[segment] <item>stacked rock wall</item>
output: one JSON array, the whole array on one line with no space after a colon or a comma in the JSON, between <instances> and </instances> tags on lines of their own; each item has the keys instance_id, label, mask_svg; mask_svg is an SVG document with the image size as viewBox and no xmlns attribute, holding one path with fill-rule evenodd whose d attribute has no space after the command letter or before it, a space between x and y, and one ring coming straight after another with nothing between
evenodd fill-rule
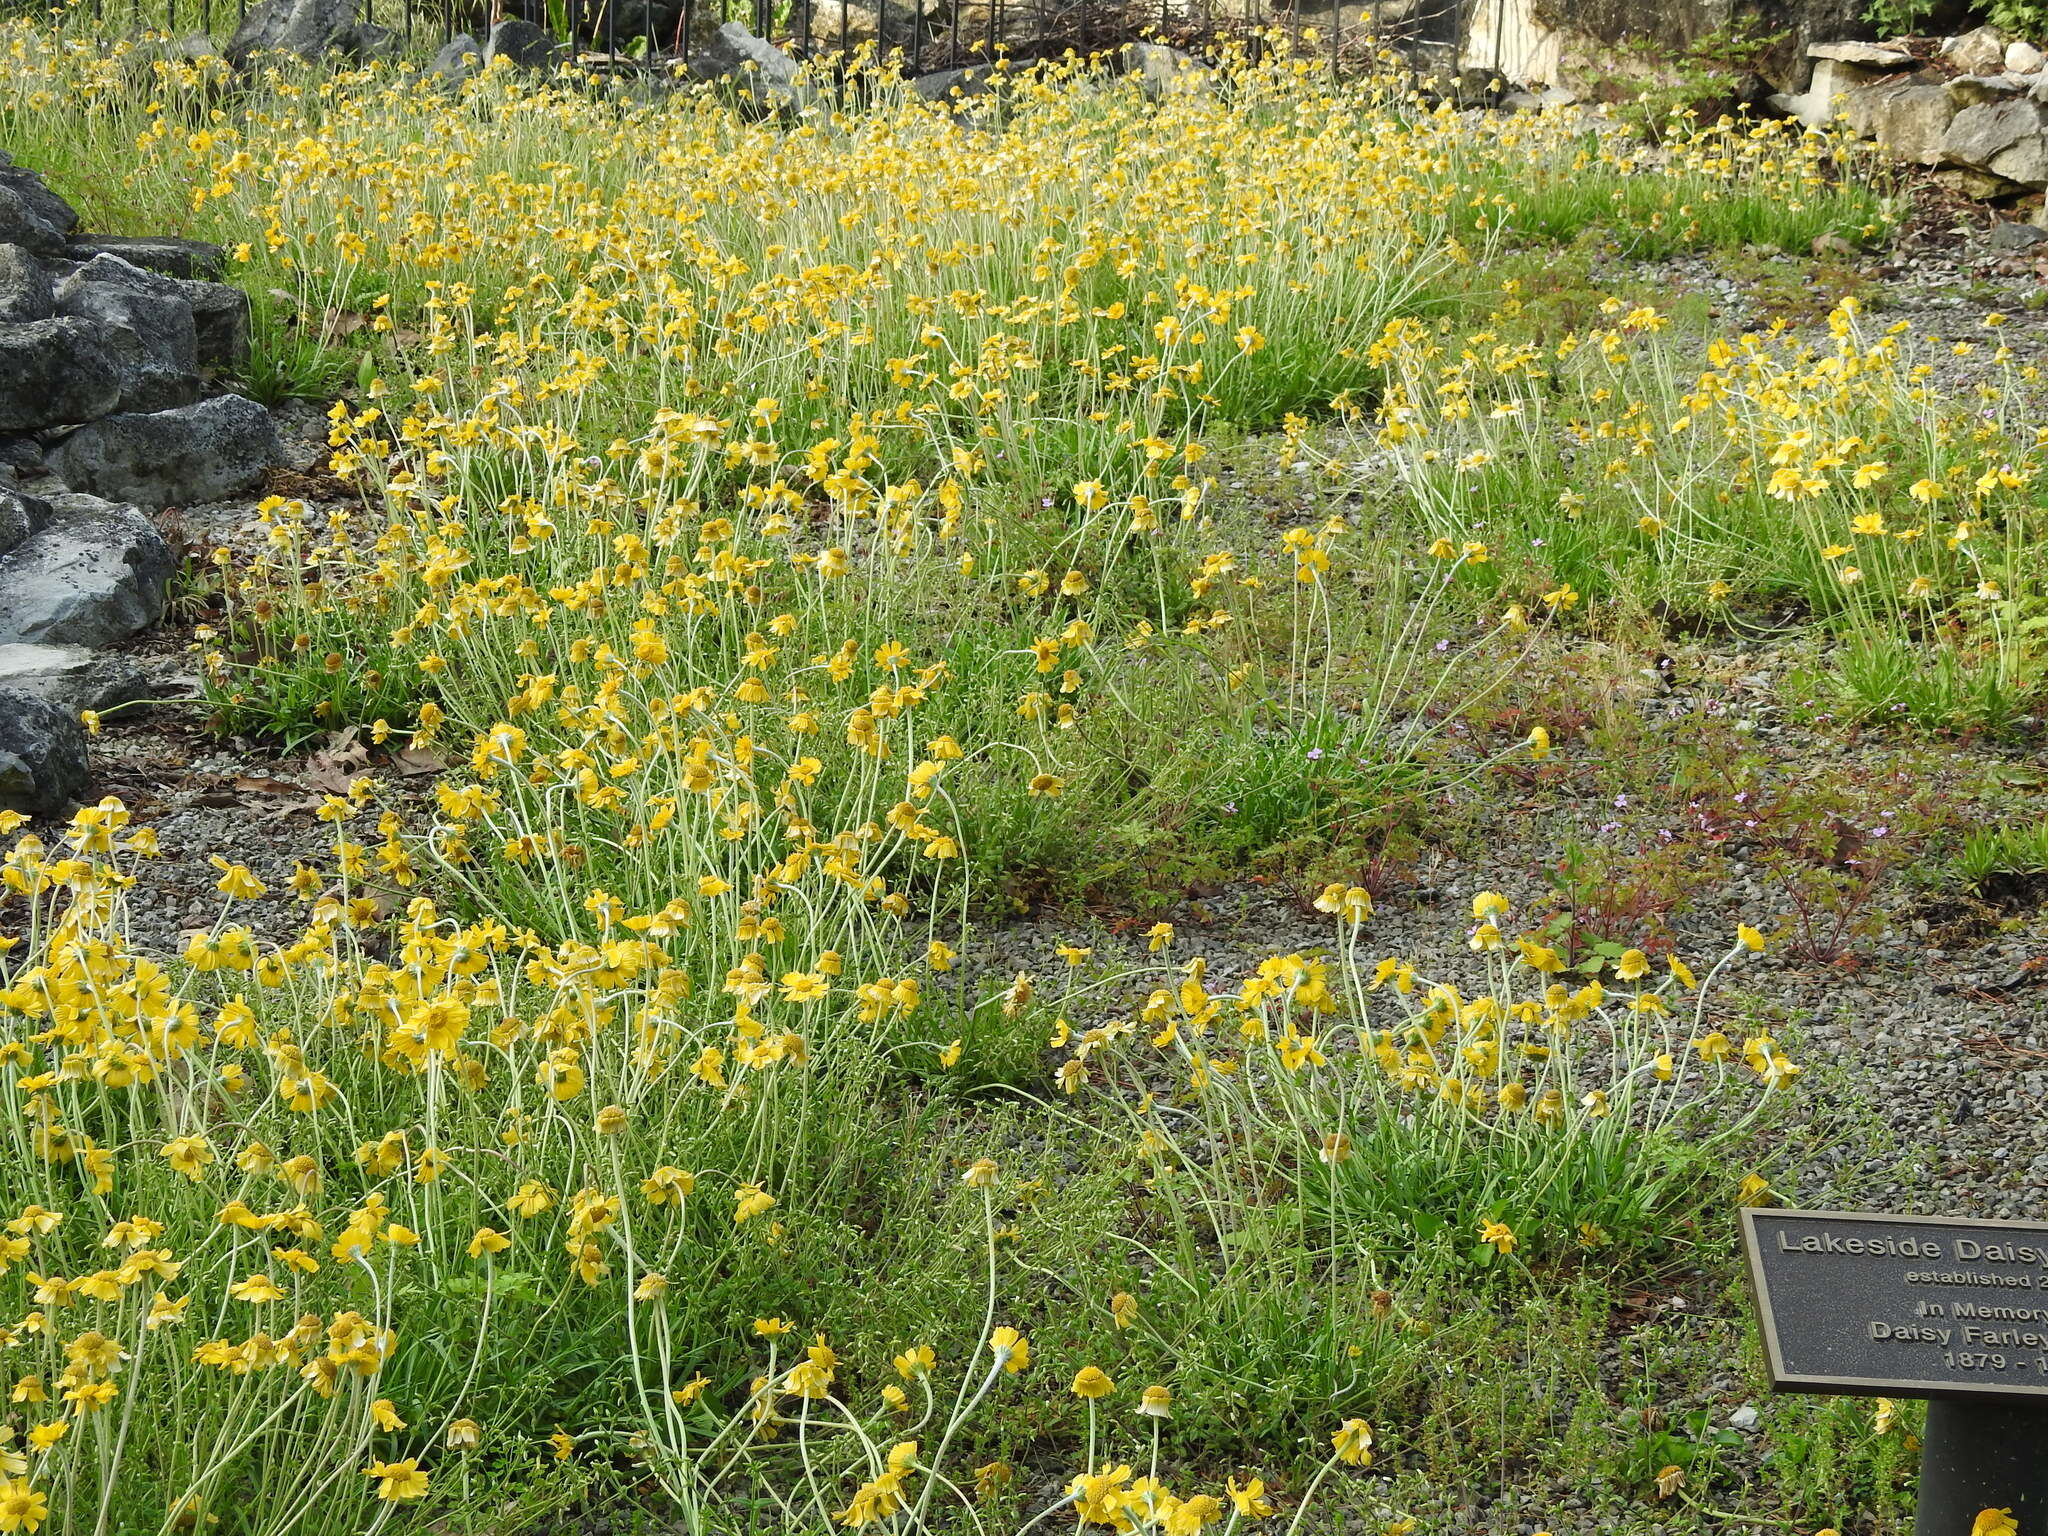
<instances>
[{"instance_id":1,"label":"stacked rock wall","mask_svg":"<svg viewBox=\"0 0 2048 1536\"><path fill-rule=\"evenodd\" d=\"M133 637L161 619L175 558L148 513L230 497L253 487L280 455L276 429L262 404L220 390L218 380L246 366L251 338L247 295L218 281L224 265L219 247L179 239L85 236L75 211L35 173L0 153L0 807L58 812L85 790L86 753L79 711L124 702L121 669L100 664L93 653Z\"/></svg>"}]
</instances>

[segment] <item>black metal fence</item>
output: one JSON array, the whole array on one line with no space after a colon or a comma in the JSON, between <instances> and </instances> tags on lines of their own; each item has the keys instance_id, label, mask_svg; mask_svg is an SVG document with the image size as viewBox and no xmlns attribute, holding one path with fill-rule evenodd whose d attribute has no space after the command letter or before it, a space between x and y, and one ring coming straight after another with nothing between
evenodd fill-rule
<instances>
[{"instance_id":1,"label":"black metal fence","mask_svg":"<svg viewBox=\"0 0 2048 1536\"><path fill-rule=\"evenodd\" d=\"M356 0L357 19L407 51L437 46L465 34L481 41L496 22L511 17L537 25L591 63L626 69L687 65L725 22L736 21L800 59L823 59L871 46L877 58L894 58L912 75L1009 59L1014 64L1081 55L1147 38L1201 54L1234 39L1256 55L1273 27L1288 31L1298 47L1327 53L1334 68L1363 66L1388 45L1455 70L1471 6L1496 0L1107 0ZM220 43L240 27L254 0L90 0L96 31L136 34L159 28L176 37L200 32Z\"/></svg>"}]
</instances>

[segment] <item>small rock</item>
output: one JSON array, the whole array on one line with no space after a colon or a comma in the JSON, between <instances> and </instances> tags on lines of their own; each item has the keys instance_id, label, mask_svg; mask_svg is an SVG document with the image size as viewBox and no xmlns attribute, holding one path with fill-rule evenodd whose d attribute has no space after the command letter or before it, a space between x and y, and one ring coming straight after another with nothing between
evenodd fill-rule
<instances>
[{"instance_id":1,"label":"small rock","mask_svg":"<svg viewBox=\"0 0 2048 1536\"><path fill-rule=\"evenodd\" d=\"M171 278L219 281L225 272L225 252L221 246L208 242L165 236L74 235L67 243L66 256L82 264L101 254L117 257L130 265Z\"/></svg>"},{"instance_id":2,"label":"small rock","mask_svg":"<svg viewBox=\"0 0 2048 1536\"><path fill-rule=\"evenodd\" d=\"M87 495L65 494L49 498L50 520L23 543L0 558L0 643L25 642L101 649L144 631L161 618L174 561L169 545L135 506L114 504Z\"/></svg>"},{"instance_id":3,"label":"small rock","mask_svg":"<svg viewBox=\"0 0 2048 1536\"><path fill-rule=\"evenodd\" d=\"M2003 67L2006 40L1990 26L1981 26L1965 34L1949 39L1942 48L1942 56L1961 72L1968 74L1987 74Z\"/></svg>"},{"instance_id":4,"label":"small rock","mask_svg":"<svg viewBox=\"0 0 2048 1536\"><path fill-rule=\"evenodd\" d=\"M1745 1404L1734 1411L1729 1418L1730 1425L1735 1429L1745 1431L1753 1429L1757 1426L1760 1417L1759 1412L1754 1406Z\"/></svg>"},{"instance_id":5,"label":"small rock","mask_svg":"<svg viewBox=\"0 0 2048 1536\"><path fill-rule=\"evenodd\" d=\"M70 810L84 795L89 778L85 730L76 713L23 689L0 688L0 806L34 815L55 815Z\"/></svg>"},{"instance_id":6,"label":"small rock","mask_svg":"<svg viewBox=\"0 0 2048 1536\"><path fill-rule=\"evenodd\" d=\"M146 87L157 77L159 64L182 73L195 67L201 72L222 71L225 65L212 39L206 33L194 33L181 37L145 37L134 41L122 58L123 73L132 84Z\"/></svg>"},{"instance_id":7,"label":"small rock","mask_svg":"<svg viewBox=\"0 0 2048 1536\"><path fill-rule=\"evenodd\" d=\"M55 302L59 314L97 322L124 375L117 409L148 412L192 404L201 390L193 309L176 280L147 272L114 255L100 254L56 285Z\"/></svg>"},{"instance_id":8,"label":"small rock","mask_svg":"<svg viewBox=\"0 0 2048 1536\"><path fill-rule=\"evenodd\" d=\"M2025 250L2048 242L2048 230L2032 224L2000 220L1992 225L1987 241L1988 247L1993 251L2010 252Z\"/></svg>"},{"instance_id":9,"label":"small rock","mask_svg":"<svg viewBox=\"0 0 2048 1536\"><path fill-rule=\"evenodd\" d=\"M91 420L117 408L123 393L124 371L116 361L103 328L85 319L64 316L0 328L0 432L19 432Z\"/></svg>"},{"instance_id":10,"label":"small rock","mask_svg":"<svg viewBox=\"0 0 2048 1536\"><path fill-rule=\"evenodd\" d=\"M483 50L483 62L486 67L501 58L521 70L546 71L559 67L567 53L545 29L523 19L507 17L492 27Z\"/></svg>"},{"instance_id":11,"label":"small rock","mask_svg":"<svg viewBox=\"0 0 2048 1536\"><path fill-rule=\"evenodd\" d=\"M54 312L53 290L48 275L30 252L18 245L0 244L0 322L14 324L50 318Z\"/></svg>"},{"instance_id":12,"label":"small rock","mask_svg":"<svg viewBox=\"0 0 2048 1536\"><path fill-rule=\"evenodd\" d=\"M270 415L257 401L225 394L185 407L156 412L112 414L75 430L46 454L53 474L76 489L153 508L217 501L251 488L281 456L282 446Z\"/></svg>"},{"instance_id":13,"label":"small rock","mask_svg":"<svg viewBox=\"0 0 2048 1536\"><path fill-rule=\"evenodd\" d=\"M2029 75L2038 73L2048 61L2048 56L2035 46L2023 40L2014 40L2007 45L2003 56L2004 68L2011 73Z\"/></svg>"}]
</instances>

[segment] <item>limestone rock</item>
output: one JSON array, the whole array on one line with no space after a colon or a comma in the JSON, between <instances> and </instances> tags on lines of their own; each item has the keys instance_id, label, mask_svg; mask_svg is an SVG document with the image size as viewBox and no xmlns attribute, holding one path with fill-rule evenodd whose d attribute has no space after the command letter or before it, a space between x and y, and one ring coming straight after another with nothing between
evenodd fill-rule
<instances>
[{"instance_id":1,"label":"limestone rock","mask_svg":"<svg viewBox=\"0 0 2048 1536\"><path fill-rule=\"evenodd\" d=\"M13 164L6 155L0 155L0 243L15 244L41 255L60 254L78 221L77 214L63 198L49 189L39 173Z\"/></svg>"},{"instance_id":2,"label":"limestone rock","mask_svg":"<svg viewBox=\"0 0 2048 1536\"><path fill-rule=\"evenodd\" d=\"M1943 136L1941 155L1944 164L1988 171L1994 158L2040 131L2040 114L2031 102L2008 100L1982 103L1959 110Z\"/></svg>"},{"instance_id":3,"label":"limestone rock","mask_svg":"<svg viewBox=\"0 0 2048 1536\"><path fill-rule=\"evenodd\" d=\"M124 373L110 348L103 329L90 321L68 315L0 328L0 432L19 432L92 420L116 409L122 397Z\"/></svg>"},{"instance_id":4,"label":"limestone rock","mask_svg":"<svg viewBox=\"0 0 2048 1536\"><path fill-rule=\"evenodd\" d=\"M339 39L356 25L356 0L261 0L249 10L223 52L228 62L240 71L264 53L289 53L306 60L314 60L335 47Z\"/></svg>"},{"instance_id":5,"label":"limestone rock","mask_svg":"<svg viewBox=\"0 0 2048 1536\"><path fill-rule=\"evenodd\" d=\"M969 99L989 95L994 88L995 72L988 64L936 71L916 76L909 83L911 89L925 101L938 102Z\"/></svg>"},{"instance_id":6,"label":"limestone rock","mask_svg":"<svg viewBox=\"0 0 2048 1536\"><path fill-rule=\"evenodd\" d=\"M85 731L77 713L23 689L0 688L0 806L33 815L56 815L67 811L83 797L89 780Z\"/></svg>"},{"instance_id":7,"label":"limestone rock","mask_svg":"<svg viewBox=\"0 0 2048 1536\"><path fill-rule=\"evenodd\" d=\"M0 322L14 324L50 318L54 312L53 290L48 275L30 252L19 246L0 244Z\"/></svg>"},{"instance_id":8,"label":"limestone rock","mask_svg":"<svg viewBox=\"0 0 2048 1536\"><path fill-rule=\"evenodd\" d=\"M1798 95L1779 93L1768 98L1770 105L1814 129L1822 129L1832 122L1838 111L1848 111L1847 98L1860 91L1873 88L1872 83L1879 78L1876 72L1853 63L1823 57L1816 62L1808 90Z\"/></svg>"},{"instance_id":9,"label":"limestone rock","mask_svg":"<svg viewBox=\"0 0 2048 1536\"><path fill-rule=\"evenodd\" d=\"M1986 168L1993 174L2018 185L2029 187L2048 187L2048 140L2038 131L2023 138L1991 159Z\"/></svg>"},{"instance_id":10,"label":"limestone rock","mask_svg":"<svg viewBox=\"0 0 2048 1536\"><path fill-rule=\"evenodd\" d=\"M690 62L691 72L702 79L721 79L749 71L768 85L788 86L797 76L797 63L790 55L736 22L723 23Z\"/></svg>"},{"instance_id":11,"label":"limestone rock","mask_svg":"<svg viewBox=\"0 0 2048 1536\"><path fill-rule=\"evenodd\" d=\"M260 403L226 394L171 411L113 414L78 428L47 453L50 469L65 483L82 491L157 508L217 501L251 488L280 456L281 446L274 422Z\"/></svg>"},{"instance_id":12,"label":"limestone rock","mask_svg":"<svg viewBox=\"0 0 2048 1536\"><path fill-rule=\"evenodd\" d=\"M2011 73L2030 75L2040 72L2048 61L2048 57L2038 48L2023 40L2015 40L2007 45L2004 54L2004 68Z\"/></svg>"},{"instance_id":13,"label":"limestone rock","mask_svg":"<svg viewBox=\"0 0 2048 1536\"><path fill-rule=\"evenodd\" d=\"M811 0L808 17L809 35L812 46L821 53L853 49L861 43L878 40L882 23L881 14L875 7L852 0ZM909 29L899 30L892 25L891 34L900 39L909 35Z\"/></svg>"},{"instance_id":14,"label":"limestone rock","mask_svg":"<svg viewBox=\"0 0 2048 1536\"><path fill-rule=\"evenodd\" d=\"M1844 98L1843 108L1852 132L1875 141L1893 154L1922 165L1935 165L1940 159L1943 139L1958 109L1941 84L1915 82L1909 78L1884 82L1853 92Z\"/></svg>"},{"instance_id":15,"label":"limestone rock","mask_svg":"<svg viewBox=\"0 0 2048 1536\"><path fill-rule=\"evenodd\" d=\"M67 243L66 256L83 264L102 254L118 257L133 266L169 277L218 282L225 272L225 252L221 246L207 242L164 236L74 235Z\"/></svg>"},{"instance_id":16,"label":"limestone rock","mask_svg":"<svg viewBox=\"0 0 2048 1536\"><path fill-rule=\"evenodd\" d=\"M809 0L808 39L811 52L821 54L855 47L870 40L889 47L912 44L923 31L945 38L952 36L952 18L948 7L927 2L922 8L899 0L887 0L882 6L862 0ZM963 19L958 35L963 50L983 40Z\"/></svg>"},{"instance_id":17,"label":"limestone rock","mask_svg":"<svg viewBox=\"0 0 2048 1536\"><path fill-rule=\"evenodd\" d=\"M1809 59L1834 61L1881 71L1887 71L1915 66L1917 62L1913 54L1906 50L1866 41L1838 41L1811 45L1805 50Z\"/></svg>"},{"instance_id":18,"label":"limestone rock","mask_svg":"<svg viewBox=\"0 0 2048 1536\"><path fill-rule=\"evenodd\" d=\"M0 559L0 643L26 642L100 649L144 631L161 618L174 561L170 548L148 519L134 506L114 504L89 495L67 494L49 498L50 521Z\"/></svg>"},{"instance_id":19,"label":"limestone rock","mask_svg":"<svg viewBox=\"0 0 2048 1536\"><path fill-rule=\"evenodd\" d=\"M190 304L176 280L146 272L113 255L99 254L56 286L54 298L58 314L97 323L123 374L118 410L155 411L193 403L200 393L195 322Z\"/></svg>"},{"instance_id":20,"label":"limestone rock","mask_svg":"<svg viewBox=\"0 0 2048 1536\"><path fill-rule=\"evenodd\" d=\"M1959 71L1969 74L1991 73L2003 67L2006 44L2004 38L1990 26L1981 26L1969 32L1948 40L1942 50L1943 56Z\"/></svg>"},{"instance_id":21,"label":"limestone rock","mask_svg":"<svg viewBox=\"0 0 2048 1536\"><path fill-rule=\"evenodd\" d=\"M1990 75L1965 75L1954 77L1944 87L1957 109L2018 98L2028 91L2028 82L2014 76L2001 73Z\"/></svg>"}]
</instances>

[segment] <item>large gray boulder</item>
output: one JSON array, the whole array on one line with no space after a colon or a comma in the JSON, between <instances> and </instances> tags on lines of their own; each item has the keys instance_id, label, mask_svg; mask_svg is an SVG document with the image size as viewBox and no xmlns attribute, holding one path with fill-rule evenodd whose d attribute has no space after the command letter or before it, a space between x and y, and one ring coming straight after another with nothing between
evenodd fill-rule
<instances>
[{"instance_id":1,"label":"large gray boulder","mask_svg":"<svg viewBox=\"0 0 2048 1536\"><path fill-rule=\"evenodd\" d=\"M21 246L0 244L0 323L15 324L50 318L54 312L53 290L48 274L32 254Z\"/></svg>"},{"instance_id":2,"label":"large gray boulder","mask_svg":"<svg viewBox=\"0 0 2048 1536\"><path fill-rule=\"evenodd\" d=\"M559 67L567 58L568 50L556 41L553 35L534 23L515 17L508 17L495 24L488 35L483 50L483 63L485 67L500 59L521 70L548 71Z\"/></svg>"},{"instance_id":3,"label":"large gray boulder","mask_svg":"<svg viewBox=\"0 0 2048 1536\"><path fill-rule=\"evenodd\" d=\"M22 642L101 649L146 630L161 618L175 559L167 543L138 508L74 493L49 497L50 519L16 548L0 556L0 644Z\"/></svg>"},{"instance_id":4,"label":"large gray boulder","mask_svg":"<svg viewBox=\"0 0 2048 1536\"><path fill-rule=\"evenodd\" d=\"M70 315L0 328L0 433L15 433L92 420L116 409L122 397L125 372L114 356L102 326Z\"/></svg>"},{"instance_id":5,"label":"large gray boulder","mask_svg":"<svg viewBox=\"0 0 2048 1536\"><path fill-rule=\"evenodd\" d=\"M471 34L461 33L448 40L436 54L429 68L431 74L446 81L457 82L470 78L482 64L484 47Z\"/></svg>"},{"instance_id":6,"label":"large gray boulder","mask_svg":"<svg viewBox=\"0 0 2048 1536\"><path fill-rule=\"evenodd\" d=\"M275 423L261 404L240 396L222 395L185 407L156 412L112 414L74 430L46 454L50 471L74 489L154 508L191 505L224 499L253 487L282 454Z\"/></svg>"},{"instance_id":7,"label":"large gray boulder","mask_svg":"<svg viewBox=\"0 0 2048 1536\"><path fill-rule=\"evenodd\" d=\"M800 110L810 103L811 93L797 88L799 65L793 57L780 48L754 34L739 22L724 22L689 59L689 70L699 80L720 81L751 93L754 103Z\"/></svg>"},{"instance_id":8,"label":"large gray boulder","mask_svg":"<svg viewBox=\"0 0 2048 1536\"><path fill-rule=\"evenodd\" d=\"M114 255L98 254L56 286L55 303L59 314L97 323L124 374L118 408L125 411L156 411L193 403L201 391L195 322L192 306L178 280L145 271Z\"/></svg>"},{"instance_id":9,"label":"large gray boulder","mask_svg":"<svg viewBox=\"0 0 2048 1536\"><path fill-rule=\"evenodd\" d=\"M83 264L102 254L118 257L131 265L172 278L218 282L225 273L225 252L221 246L208 242L165 236L73 235L67 242L65 256Z\"/></svg>"},{"instance_id":10,"label":"large gray boulder","mask_svg":"<svg viewBox=\"0 0 2048 1536\"><path fill-rule=\"evenodd\" d=\"M266 53L286 53L311 61L338 47L357 25L356 0L261 0L249 10L222 53L237 70L246 69L253 60Z\"/></svg>"},{"instance_id":11,"label":"large gray boulder","mask_svg":"<svg viewBox=\"0 0 2048 1536\"><path fill-rule=\"evenodd\" d=\"M56 815L68 811L83 797L89 780L85 731L77 713L25 689L0 688L0 806L32 815Z\"/></svg>"},{"instance_id":12,"label":"large gray boulder","mask_svg":"<svg viewBox=\"0 0 2048 1536\"><path fill-rule=\"evenodd\" d=\"M41 255L61 254L67 238L77 226L78 215L63 198L49 189L38 172L14 165L9 157L0 153L0 242L22 246Z\"/></svg>"}]
</instances>

